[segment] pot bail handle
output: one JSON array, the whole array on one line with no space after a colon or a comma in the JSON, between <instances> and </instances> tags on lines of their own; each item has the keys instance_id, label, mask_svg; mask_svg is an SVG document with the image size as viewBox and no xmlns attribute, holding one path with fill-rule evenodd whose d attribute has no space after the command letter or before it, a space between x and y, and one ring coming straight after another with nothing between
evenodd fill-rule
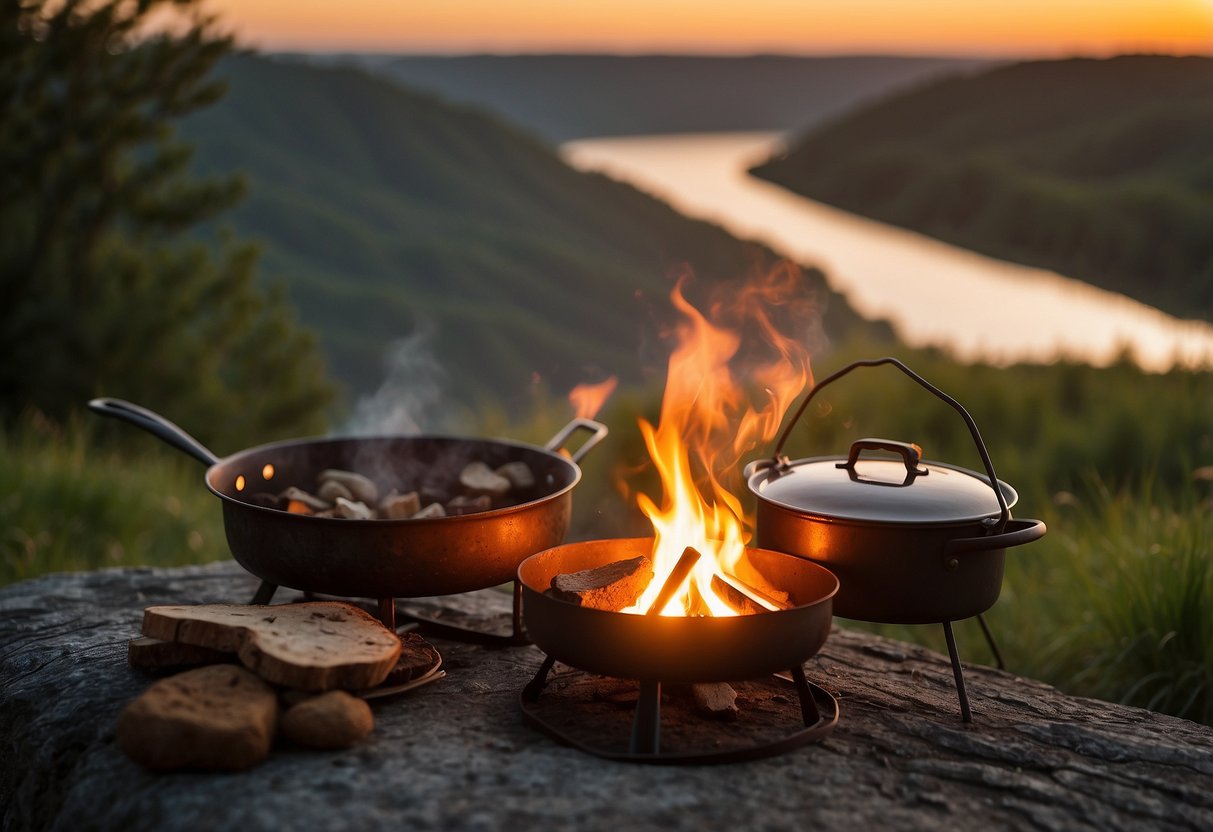
<instances>
[{"instance_id":1,"label":"pot bail handle","mask_svg":"<svg viewBox=\"0 0 1213 832\"><path fill-rule=\"evenodd\" d=\"M594 420L583 418L578 418L571 421L545 444L545 450L569 453L572 462L576 464L609 433L607 426ZM575 452L569 452L563 447L565 442L578 430L589 430L592 434Z\"/></svg>"},{"instance_id":2,"label":"pot bail handle","mask_svg":"<svg viewBox=\"0 0 1213 832\"><path fill-rule=\"evenodd\" d=\"M88 408L98 414L115 418L128 422L142 428L168 444L209 466L216 464L220 459L198 441L174 423L152 411L121 399L104 397L92 399L88 403Z\"/></svg>"},{"instance_id":3,"label":"pot bail handle","mask_svg":"<svg viewBox=\"0 0 1213 832\"><path fill-rule=\"evenodd\" d=\"M916 383L932 393L954 409L963 419L970 431L989 478L989 483L995 494L1001 512L994 530L998 534L1005 530L1010 514L989 454L975 422L965 408L956 400L923 378L898 359L890 357L875 359L857 360L830 375L815 385L801 404L779 438L773 454L773 461L776 466L780 465L782 450L791 432L812 400L820 390L858 368L891 365L900 370ZM856 453L854 445L851 454Z\"/></svg>"}]
</instances>

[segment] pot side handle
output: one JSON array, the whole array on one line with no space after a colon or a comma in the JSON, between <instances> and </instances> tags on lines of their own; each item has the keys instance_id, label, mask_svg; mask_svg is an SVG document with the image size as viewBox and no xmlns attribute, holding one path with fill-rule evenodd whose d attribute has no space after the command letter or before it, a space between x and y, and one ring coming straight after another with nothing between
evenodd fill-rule
<instances>
[{"instance_id":1,"label":"pot side handle","mask_svg":"<svg viewBox=\"0 0 1213 832\"><path fill-rule=\"evenodd\" d=\"M585 441L576 452L570 452L571 461L576 464L609 433L607 426L594 420L583 418L578 418L571 421L546 443L545 449L558 452L564 450L564 444L577 430L588 430L593 434Z\"/></svg>"},{"instance_id":2,"label":"pot side handle","mask_svg":"<svg viewBox=\"0 0 1213 832\"><path fill-rule=\"evenodd\" d=\"M212 452L174 423L154 412L124 400L115 398L96 398L88 402L89 409L98 414L115 418L128 422L142 428L173 447L193 457L208 466L216 464L220 460Z\"/></svg>"},{"instance_id":3,"label":"pot side handle","mask_svg":"<svg viewBox=\"0 0 1213 832\"><path fill-rule=\"evenodd\" d=\"M964 553L1002 549L1022 545L1040 539L1046 532L1047 528L1043 521L1032 519L1010 519L1007 524L1005 532L982 537L953 539L945 543L943 551L945 559Z\"/></svg>"}]
</instances>

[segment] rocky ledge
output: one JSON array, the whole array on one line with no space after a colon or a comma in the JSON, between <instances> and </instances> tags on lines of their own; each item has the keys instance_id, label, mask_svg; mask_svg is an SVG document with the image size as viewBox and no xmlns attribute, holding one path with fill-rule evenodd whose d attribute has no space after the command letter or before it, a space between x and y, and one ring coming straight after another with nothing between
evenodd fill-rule
<instances>
[{"instance_id":1,"label":"rocky ledge","mask_svg":"<svg viewBox=\"0 0 1213 832\"><path fill-rule=\"evenodd\" d=\"M673 767L610 762L558 744L523 723L517 696L544 658L536 647L490 649L435 639L448 677L394 698L373 701L376 728L369 740L347 751L277 750L259 767L237 774L153 774L130 762L116 746L115 721L122 707L149 684L148 677L126 666L127 641L138 633L143 606L248 600L257 583L232 562L180 569L125 569L48 577L0 589L0 808L5 829L282 829L456 829L701 830L705 828L1056 829L1213 829L1213 728L1137 709L1063 695L1051 687L987 667L965 667L975 721L961 723L947 658L919 647L836 629L822 652L804 665L808 678L841 699L841 720L825 741L765 760L729 765ZM508 620L510 596L487 591L410 603L447 616L498 627Z\"/></svg>"}]
</instances>

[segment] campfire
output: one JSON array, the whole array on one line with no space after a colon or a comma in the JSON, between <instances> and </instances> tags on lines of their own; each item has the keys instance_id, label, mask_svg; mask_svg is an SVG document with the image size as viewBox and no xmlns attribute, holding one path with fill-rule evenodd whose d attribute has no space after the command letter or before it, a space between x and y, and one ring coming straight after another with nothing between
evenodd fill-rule
<instances>
[{"instance_id":1,"label":"campfire","mask_svg":"<svg viewBox=\"0 0 1213 832\"><path fill-rule=\"evenodd\" d=\"M811 311L805 298L796 296L800 287L795 270L784 269L743 287L731 300L713 302L705 314L686 299L683 280L675 287L671 299L679 317L670 334L676 345L669 359L666 386L657 425L641 418L639 426L662 488L660 501L640 492L637 505L653 525L655 544L644 561L633 559L628 570L611 563L594 572L560 577L552 591L564 600L631 613L670 616L731 616L784 609L788 604L787 593L764 582L741 562L752 528L736 495L743 456L774 438L787 408L811 381L809 356L802 340L782 334L773 317L778 309L794 321Z\"/></svg>"},{"instance_id":2,"label":"campfire","mask_svg":"<svg viewBox=\"0 0 1213 832\"><path fill-rule=\"evenodd\" d=\"M773 438L789 405L810 381L809 356L800 340L783 334L775 319L795 320L809 310L795 272L789 269L743 287L728 300L709 303L703 312L688 300L681 281L671 295L679 318L669 331L674 342L658 424L640 420L640 429L661 485L660 499L638 492L637 505L653 525L652 539L590 541L559 546L529 557L520 567L527 632L549 657L522 695L523 712L531 724L556 738L610 758L662 762L718 762L766 756L823 738L838 720L837 701L805 679L802 663L819 650L828 634L837 579L826 569L783 553L747 547L752 527L738 498L743 457ZM789 672L800 699L800 724L791 734L734 748L661 752L661 684L689 685L699 708L736 719L736 696L728 681L765 678L777 671ZM628 750L589 747L544 717L538 700L556 660L586 672L641 683ZM826 703L831 713L822 716L817 703Z\"/></svg>"}]
</instances>

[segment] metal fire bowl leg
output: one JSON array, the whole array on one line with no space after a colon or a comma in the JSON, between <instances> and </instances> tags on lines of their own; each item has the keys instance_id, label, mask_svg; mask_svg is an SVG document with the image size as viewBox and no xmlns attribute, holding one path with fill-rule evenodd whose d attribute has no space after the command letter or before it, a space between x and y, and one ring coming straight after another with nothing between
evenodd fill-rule
<instances>
[{"instance_id":1,"label":"metal fire bowl leg","mask_svg":"<svg viewBox=\"0 0 1213 832\"><path fill-rule=\"evenodd\" d=\"M525 723L560 743L584 752L612 761L665 765L708 765L750 761L778 755L825 739L835 728L839 720L840 706L837 698L824 689L805 679L802 668L798 666L791 671L800 699L799 713L804 726L774 741L720 751L659 752L660 727L659 706L645 710L645 684L660 697L660 683L643 683L629 750L622 752L591 745L575 739L544 718L539 698L555 660L547 656L536 676L519 694L519 702ZM637 726L643 734L638 743ZM644 751L645 747L653 747L653 751ZM810 725L811 715L816 716Z\"/></svg>"},{"instance_id":2,"label":"metal fire bowl leg","mask_svg":"<svg viewBox=\"0 0 1213 832\"><path fill-rule=\"evenodd\" d=\"M499 648L527 645L531 643L523 626L521 606L522 602L522 587L516 579L513 584L513 599L511 619L511 632L503 635L486 632L429 618L403 609L397 609L397 615L402 620L415 622L424 635L439 637L461 642Z\"/></svg>"}]
</instances>

